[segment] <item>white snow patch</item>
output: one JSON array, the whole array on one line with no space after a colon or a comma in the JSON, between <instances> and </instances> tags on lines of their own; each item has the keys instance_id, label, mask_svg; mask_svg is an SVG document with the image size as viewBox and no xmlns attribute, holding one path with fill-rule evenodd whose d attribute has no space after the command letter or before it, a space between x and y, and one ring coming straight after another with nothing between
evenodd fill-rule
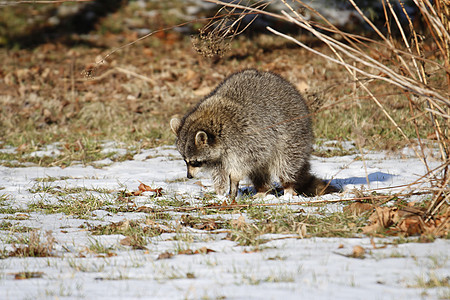
<instances>
[{"instance_id":1,"label":"white snow patch","mask_svg":"<svg viewBox=\"0 0 450 300\"><path fill-rule=\"evenodd\" d=\"M1 222L39 229L44 240L45 231L51 231L57 242L54 249L58 257L36 258L23 258L11 257L0 260L0 299L52 299L56 298L75 299L188 299L209 298L248 299L432 299L449 293L445 288L423 289L415 286L418 278L450 277L449 240L440 239L428 244L408 243L388 246L383 249L373 249L369 238L320 238L294 239L287 235L264 235L259 238L270 238L270 242L261 245L261 251L253 252L251 247L244 247L226 239L226 230L211 233L186 227L179 232L168 232L149 239L146 250L135 250L121 245L122 235L91 235L86 227L128 220L144 220L148 214L141 212L110 212L100 209L93 212L90 219L86 220L63 214L23 213L25 219L7 218L8 214L0 214ZM58 197L44 193L33 194L29 190L37 184L48 187L106 189L114 191L136 191L140 181L155 188L161 186L166 194L156 200L186 201L192 205L203 205L196 197L213 191L210 175L202 174L198 179L184 180L186 172L184 163L174 147L162 147L144 151L134 156L134 160L121 162L103 161L110 165L100 169L89 166L74 165L63 169L55 167L0 168L0 194L9 195L0 205L26 209L29 204L41 201L45 203L58 203ZM312 157L312 170L319 177L332 180L333 184L344 189L344 193L322 196L317 200L333 200L352 196L352 189L384 189L379 192L390 193L404 189L403 185L414 182L427 172L421 161L410 156L389 156L381 152L361 155L324 158ZM197 250L203 246L216 251L205 255L177 255L169 259L157 260L158 255L166 251L172 252L180 248ZM277 197L271 195L253 200L259 203L288 203L312 200L316 198L294 197ZM94 243L99 243L105 247L112 247L117 256L98 256L87 249ZM0 249L11 250L11 235L7 229L0 232ZM356 244L369 250L365 259L347 258ZM24 280L14 280L14 273L25 272L43 272L43 277ZM135 198L135 205L153 207L155 200L151 194ZM215 217L227 220L241 217L227 211ZM342 209L341 204L327 204L326 209L331 212ZM51 182L39 183L34 179L47 177L59 179ZM172 213L172 218L179 219L184 213ZM436 168L440 163L432 160L429 167ZM390 242L388 238L375 240L376 243ZM47 149L33 155L40 155L56 149ZM298 205L307 212L309 208ZM103 198L107 202L112 195ZM202 216L201 211L192 214ZM161 228L170 228L160 223ZM111 145L112 150L118 145Z\"/></svg>"}]
</instances>

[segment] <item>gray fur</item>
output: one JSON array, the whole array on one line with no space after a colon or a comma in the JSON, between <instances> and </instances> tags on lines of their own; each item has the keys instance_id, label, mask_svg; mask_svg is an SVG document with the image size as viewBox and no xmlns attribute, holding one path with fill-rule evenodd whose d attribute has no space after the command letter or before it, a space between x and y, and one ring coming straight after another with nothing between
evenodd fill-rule
<instances>
[{"instance_id":1,"label":"gray fur","mask_svg":"<svg viewBox=\"0 0 450 300\"><path fill-rule=\"evenodd\" d=\"M247 177L252 181L258 193L264 193L271 188L272 179L279 179L286 192L294 191L306 194L318 194L319 188L328 189L324 183L309 173L309 161L312 150L313 136L309 111L302 97L293 85L278 75L268 72L261 72L252 69L233 74L227 78L211 93L198 103L196 107L181 119L171 119L171 127L177 136L177 147L187 164L189 178L193 177L200 168L212 171L216 194L224 194L229 190L231 199L237 195L239 181Z\"/></svg>"}]
</instances>

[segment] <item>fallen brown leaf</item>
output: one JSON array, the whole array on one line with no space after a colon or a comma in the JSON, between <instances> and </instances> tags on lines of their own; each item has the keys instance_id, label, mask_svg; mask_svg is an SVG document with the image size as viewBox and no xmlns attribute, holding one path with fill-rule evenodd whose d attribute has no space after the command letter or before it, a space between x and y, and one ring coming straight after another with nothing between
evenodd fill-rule
<instances>
[{"instance_id":1,"label":"fallen brown leaf","mask_svg":"<svg viewBox=\"0 0 450 300\"><path fill-rule=\"evenodd\" d=\"M241 253L249 254L250 253L257 253L261 251L257 248L256 248L252 250L245 250Z\"/></svg>"},{"instance_id":2,"label":"fallen brown leaf","mask_svg":"<svg viewBox=\"0 0 450 300\"><path fill-rule=\"evenodd\" d=\"M378 233L378 232L388 228L392 225L399 221L400 218L398 214L398 208L394 207L393 208L383 207L375 207L375 211L369 218L369 225L367 225L362 229L364 234L369 234Z\"/></svg>"},{"instance_id":3,"label":"fallen brown leaf","mask_svg":"<svg viewBox=\"0 0 450 300\"><path fill-rule=\"evenodd\" d=\"M147 191L151 191L152 189L151 187L139 181L140 183L140 185L138 187L139 191L143 191L141 192Z\"/></svg>"},{"instance_id":4,"label":"fallen brown leaf","mask_svg":"<svg viewBox=\"0 0 450 300\"><path fill-rule=\"evenodd\" d=\"M195 224L193 227L197 229L210 231L215 230L219 228L218 224L213 220L206 220L199 224Z\"/></svg>"},{"instance_id":5,"label":"fallen brown leaf","mask_svg":"<svg viewBox=\"0 0 450 300\"><path fill-rule=\"evenodd\" d=\"M198 249L193 253L195 254L207 254L211 252L215 252L217 251L208 248L204 246L205 247L202 247Z\"/></svg>"},{"instance_id":6,"label":"fallen brown leaf","mask_svg":"<svg viewBox=\"0 0 450 300\"><path fill-rule=\"evenodd\" d=\"M221 208L218 210L226 210L228 206L228 204L226 200L224 200L221 204Z\"/></svg>"},{"instance_id":7,"label":"fallen brown leaf","mask_svg":"<svg viewBox=\"0 0 450 300\"><path fill-rule=\"evenodd\" d=\"M131 238L128 236L126 237L121 240L120 239L120 244L126 246L131 246L131 242L132 242Z\"/></svg>"},{"instance_id":8,"label":"fallen brown leaf","mask_svg":"<svg viewBox=\"0 0 450 300\"><path fill-rule=\"evenodd\" d=\"M144 192L151 191L149 192L154 192L156 197L160 197L162 194L162 188L156 188L154 189L147 185L139 181L140 183L140 185L138 187L138 191L136 191L132 192L132 195L137 196L141 195Z\"/></svg>"},{"instance_id":9,"label":"fallen brown leaf","mask_svg":"<svg viewBox=\"0 0 450 300\"><path fill-rule=\"evenodd\" d=\"M211 252L217 252L214 250L210 249L206 247L202 247L194 251L192 249L188 249L184 250L178 252L178 254L182 255L186 255L203 254L207 254Z\"/></svg>"},{"instance_id":10,"label":"fallen brown leaf","mask_svg":"<svg viewBox=\"0 0 450 300\"><path fill-rule=\"evenodd\" d=\"M408 235L417 235L421 234L424 230L423 221L420 216L413 216L404 219L400 221L397 227L400 231L407 234Z\"/></svg>"},{"instance_id":11,"label":"fallen brown leaf","mask_svg":"<svg viewBox=\"0 0 450 300\"><path fill-rule=\"evenodd\" d=\"M138 195L142 194L143 191L138 190L138 191L131 192L131 195L134 196L140 196Z\"/></svg>"},{"instance_id":12,"label":"fallen brown leaf","mask_svg":"<svg viewBox=\"0 0 450 300\"><path fill-rule=\"evenodd\" d=\"M22 213L19 213L15 215L15 218L18 220L25 220L30 218L30 215Z\"/></svg>"},{"instance_id":13,"label":"fallen brown leaf","mask_svg":"<svg viewBox=\"0 0 450 300\"><path fill-rule=\"evenodd\" d=\"M358 245L353 247L353 251L351 257L356 258L364 258L365 252L366 252L364 248Z\"/></svg>"},{"instance_id":14,"label":"fallen brown leaf","mask_svg":"<svg viewBox=\"0 0 450 300\"><path fill-rule=\"evenodd\" d=\"M347 206L343 209L345 213L346 213L358 216L369 211L371 211L375 208L374 207L372 204L359 202L354 202Z\"/></svg>"},{"instance_id":15,"label":"fallen brown leaf","mask_svg":"<svg viewBox=\"0 0 450 300\"><path fill-rule=\"evenodd\" d=\"M137 212L153 213L156 212L155 209L154 209L150 207L145 206L141 206L137 208L136 211Z\"/></svg>"},{"instance_id":16,"label":"fallen brown leaf","mask_svg":"<svg viewBox=\"0 0 450 300\"><path fill-rule=\"evenodd\" d=\"M18 273L14 273L14 279L17 280L29 279L36 278L42 278L44 274L44 272L20 272Z\"/></svg>"},{"instance_id":17,"label":"fallen brown leaf","mask_svg":"<svg viewBox=\"0 0 450 300\"><path fill-rule=\"evenodd\" d=\"M161 253L157 258L157 260L165 259L169 259L175 255L171 253L166 251L166 252Z\"/></svg>"},{"instance_id":18,"label":"fallen brown leaf","mask_svg":"<svg viewBox=\"0 0 450 300\"><path fill-rule=\"evenodd\" d=\"M182 250L178 252L178 254L183 255L193 255L194 253L195 252L191 249L184 249L186 250Z\"/></svg>"}]
</instances>

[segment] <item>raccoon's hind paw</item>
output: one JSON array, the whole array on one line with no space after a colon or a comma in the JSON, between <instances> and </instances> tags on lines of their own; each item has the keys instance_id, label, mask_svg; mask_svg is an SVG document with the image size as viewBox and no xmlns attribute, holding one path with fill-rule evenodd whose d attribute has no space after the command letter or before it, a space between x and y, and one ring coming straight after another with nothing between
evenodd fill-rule
<instances>
[{"instance_id":1,"label":"raccoon's hind paw","mask_svg":"<svg viewBox=\"0 0 450 300\"><path fill-rule=\"evenodd\" d=\"M327 194L338 192L340 191L339 189L327 182L318 178L315 178L314 180L314 184L312 188L312 194L316 196L321 196Z\"/></svg>"},{"instance_id":2,"label":"raccoon's hind paw","mask_svg":"<svg viewBox=\"0 0 450 300\"><path fill-rule=\"evenodd\" d=\"M283 196L288 198L291 199L293 199L291 198L298 195L295 191L293 187L288 187L290 188L286 188L285 187Z\"/></svg>"}]
</instances>

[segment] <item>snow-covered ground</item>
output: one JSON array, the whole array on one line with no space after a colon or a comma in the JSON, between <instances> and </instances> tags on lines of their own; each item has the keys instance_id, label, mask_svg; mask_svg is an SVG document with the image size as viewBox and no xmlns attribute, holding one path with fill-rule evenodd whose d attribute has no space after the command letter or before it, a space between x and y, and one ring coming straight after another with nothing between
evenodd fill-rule
<instances>
[{"instance_id":1,"label":"snow-covered ground","mask_svg":"<svg viewBox=\"0 0 450 300\"><path fill-rule=\"evenodd\" d=\"M181 199L192 205L204 205L203 194L212 191L210 178L206 173L193 180L179 180L186 175L185 166L174 147L162 147L137 153L132 161L114 162L107 160L98 162L103 168L78 165L65 168L54 167L48 168L41 167L11 168L0 166L0 195L5 195L0 207L16 209L13 214L0 214L0 222L13 226L25 226L39 229L44 241L46 231L51 231L56 241L53 251L54 257L11 257L0 259L0 299L237 299L433 299L450 297L449 287L427 288L419 284L433 278L446 278L450 277L449 240L438 239L432 243L417 243L389 244L384 248L374 248L369 237L351 238L291 238L287 235L267 234L262 237L270 241L260 245L258 252L250 246L241 246L226 238L228 230L207 231L186 227L150 238L144 250L135 250L121 244L124 235L92 235L87 227L128 220L146 220L147 212L115 212L99 209L82 218L61 213L49 214L37 211L19 212L34 203L57 203L61 196L44 192L33 193L29 190L38 187L64 189L79 187L87 189L82 195L73 194L73 200L92 193L107 201L113 201L120 190L136 191L140 181L152 187L162 187L164 194L159 200ZM352 189L379 189L383 194L399 191L425 173L424 165L406 150L396 156L383 153L367 153L363 157L359 154L329 158L314 157L312 164L314 173L325 179L333 179L334 184L343 188L345 193L322 196L316 200L333 200L352 196ZM0 233L0 248L9 251L14 249L10 241L18 237L19 231L2 227ZM168 259L157 259L164 252L175 253L181 249L197 250L203 247L216 251L207 254L175 255ZM149 191L133 199L136 206L155 207L155 199ZM290 199L269 196L254 201L269 203L296 202L316 199L297 197ZM99 254L87 249L95 243L110 247L114 255ZM364 259L347 257L357 244L367 251ZM16 275L22 272L37 272L37 278L18 280ZM219 217L238 220L244 214L225 211ZM341 203L325 205L325 210L332 211L342 209ZM374 239L379 246L395 238ZM169 215L178 221L184 214L179 211ZM440 162L430 159L430 168L438 166ZM191 215L202 216L202 211L192 211ZM102 193L102 189L116 192ZM44 177L54 179L42 182Z\"/></svg>"}]
</instances>

